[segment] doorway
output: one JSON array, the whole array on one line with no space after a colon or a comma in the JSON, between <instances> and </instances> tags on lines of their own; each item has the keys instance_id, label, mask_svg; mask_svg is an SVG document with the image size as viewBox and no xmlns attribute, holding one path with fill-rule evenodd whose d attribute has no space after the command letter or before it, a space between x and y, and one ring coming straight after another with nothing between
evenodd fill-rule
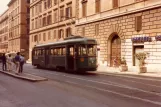
<instances>
[{"instance_id":1,"label":"doorway","mask_svg":"<svg viewBox=\"0 0 161 107\"><path fill-rule=\"evenodd\" d=\"M133 56L133 60L134 58L133 62L133 66L139 66L139 61L140 60L136 59L135 54L142 52L144 52L144 46L142 45L140 46L134 46L133 50L134 48L133 53L134 53Z\"/></svg>"},{"instance_id":2,"label":"doorway","mask_svg":"<svg viewBox=\"0 0 161 107\"><path fill-rule=\"evenodd\" d=\"M118 64L120 57L121 59L121 40L119 36L118 35L114 35L114 36L111 41L111 56L110 63L111 61L110 66L113 67L119 67L119 62Z\"/></svg>"}]
</instances>

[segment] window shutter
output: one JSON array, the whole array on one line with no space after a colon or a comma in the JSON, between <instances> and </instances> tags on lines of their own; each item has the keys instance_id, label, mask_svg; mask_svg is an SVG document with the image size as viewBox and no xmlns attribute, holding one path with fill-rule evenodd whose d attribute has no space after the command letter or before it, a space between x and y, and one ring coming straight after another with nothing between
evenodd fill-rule
<instances>
[{"instance_id":1,"label":"window shutter","mask_svg":"<svg viewBox=\"0 0 161 107\"><path fill-rule=\"evenodd\" d=\"M135 19L135 30L138 32L142 30L142 16L137 16Z\"/></svg>"}]
</instances>

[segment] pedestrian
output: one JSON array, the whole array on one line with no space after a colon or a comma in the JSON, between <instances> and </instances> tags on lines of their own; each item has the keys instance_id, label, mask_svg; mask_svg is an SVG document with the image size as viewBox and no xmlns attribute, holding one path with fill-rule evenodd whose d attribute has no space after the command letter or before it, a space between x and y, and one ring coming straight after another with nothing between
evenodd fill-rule
<instances>
[{"instance_id":1,"label":"pedestrian","mask_svg":"<svg viewBox=\"0 0 161 107\"><path fill-rule=\"evenodd\" d=\"M23 71L23 66L25 62L25 58L24 55L20 55L20 65L19 72L22 73Z\"/></svg>"},{"instance_id":2,"label":"pedestrian","mask_svg":"<svg viewBox=\"0 0 161 107\"><path fill-rule=\"evenodd\" d=\"M17 73L20 73L19 69L20 71L20 52L17 52L17 54L14 59L16 65L16 69Z\"/></svg>"},{"instance_id":3,"label":"pedestrian","mask_svg":"<svg viewBox=\"0 0 161 107\"><path fill-rule=\"evenodd\" d=\"M8 71L11 71L12 63L12 61L11 54L9 54L7 59L8 67Z\"/></svg>"},{"instance_id":4,"label":"pedestrian","mask_svg":"<svg viewBox=\"0 0 161 107\"><path fill-rule=\"evenodd\" d=\"M6 63L6 57L4 52L1 58L2 62L2 70L5 71L6 71L7 66Z\"/></svg>"}]
</instances>

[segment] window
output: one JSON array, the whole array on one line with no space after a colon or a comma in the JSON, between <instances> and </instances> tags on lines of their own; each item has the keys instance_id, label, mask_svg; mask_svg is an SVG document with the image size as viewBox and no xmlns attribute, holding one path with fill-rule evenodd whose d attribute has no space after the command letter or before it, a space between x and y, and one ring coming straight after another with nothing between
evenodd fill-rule
<instances>
[{"instance_id":1,"label":"window","mask_svg":"<svg viewBox=\"0 0 161 107\"><path fill-rule=\"evenodd\" d=\"M55 24L58 20L58 17L57 10L58 12L57 8L55 11L54 9L54 22Z\"/></svg>"},{"instance_id":2,"label":"window","mask_svg":"<svg viewBox=\"0 0 161 107\"><path fill-rule=\"evenodd\" d=\"M47 23L48 25L52 24L52 19L51 21L52 17L53 16L49 15L47 17Z\"/></svg>"},{"instance_id":3,"label":"window","mask_svg":"<svg viewBox=\"0 0 161 107\"><path fill-rule=\"evenodd\" d=\"M101 5L100 7L101 3L100 5L100 0L95 0L96 5L95 3L95 9L96 13L99 13L100 11Z\"/></svg>"},{"instance_id":4,"label":"window","mask_svg":"<svg viewBox=\"0 0 161 107\"><path fill-rule=\"evenodd\" d=\"M96 24L95 27L95 35L98 36L99 34L99 24Z\"/></svg>"},{"instance_id":5,"label":"window","mask_svg":"<svg viewBox=\"0 0 161 107\"><path fill-rule=\"evenodd\" d=\"M82 36L85 36L85 27L82 27Z\"/></svg>"},{"instance_id":6,"label":"window","mask_svg":"<svg viewBox=\"0 0 161 107\"><path fill-rule=\"evenodd\" d=\"M54 5L57 5L57 0L54 0Z\"/></svg>"},{"instance_id":7,"label":"window","mask_svg":"<svg viewBox=\"0 0 161 107\"><path fill-rule=\"evenodd\" d=\"M38 28L38 19L35 19L35 28Z\"/></svg>"},{"instance_id":8,"label":"window","mask_svg":"<svg viewBox=\"0 0 161 107\"><path fill-rule=\"evenodd\" d=\"M46 41L46 33L43 33L43 41Z\"/></svg>"},{"instance_id":9,"label":"window","mask_svg":"<svg viewBox=\"0 0 161 107\"><path fill-rule=\"evenodd\" d=\"M74 47L70 47L69 50L69 52L70 50L69 55L73 56L74 54Z\"/></svg>"},{"instance_id":10,"label":"window","mask_svg":"<svg viewBox=\"0 0 161 107\"><path fill-rule=\"evenodd\" d=\"M42 17L39 17L39 27L42 27Z\"/></svg>"},{"instance_id":11,"label":"window","mask_svg":"<svg viewBox=\"0 0 161 107\"><path fill-rule=\"evenodd\" d=\"M32 16L34 16L34 6L32 9Z\"/></svg>"},{"instance_id":12,"label":"window","mask_svg":"<svg viewBox=\"0 0 161 107\"><path fill-rule=\"evenodd\" d=\"M84 18L87 14L87 2L88 1L84 0L82 2L82 15Z\"/></svg>"},{"instance_id":13,"label":"window","mask_svg":"<svg viewBox=\"0 0 161 107\"><path fill-rule=\"evenodd\" d=\"M37 42L38 40L38 36L36 34L34 37L34 42Z\"/></svg>"},{"instance_id":14,"label":"window","mask_svg":"<svg viewBox=\"0 0 161 107\"><path fill-rule=\"evenodd\" d=\"M39 34L39 41L41 41L41 34Z\"/></svg>"},{"instance_id":15,"label":"window","mask_svg":"<svg viewBox=\"0 0 161 107\"><path fill-rule=\"evenodd\" d=\"M118 8L118 0L113 0L113 8Z\"/></svg>"},{"instance_id":16,"label":"window","mask_svg":"<svg viewBox=\"0 0 161 107\"><path fill-rule=\"evenodd\" d=\"M70 27L66 29L66 37L72 36L71 35L71 28Z\"/></svg>"},{"instance_id":17,"label":"window","mask_svg":"<svg viewBox=\"0 0 161 107\"><path fill-rule=\"evenodd\" d=\"M47 2L48 1L44 0L44 9L47 9Z\"/></svg>"},{"instance_id":18,"label":"window","mask_svg":"<svg viewBox=\"0 0 161 107\"><path fill-rule=\"evenodd\" d=\"M135 30L138 32L142 30L142 16L136 16L135 21Z\"/></svg>"},{"instance_id":19,"label":"window","mask_svg":"<svg viewBox=\"0 0 161 107\"><path fill-rule=\"evenodd\" d=\"M96 45L87 45L87 48L88 56L96 56Z\"/></svg>"},{"instance_id":20,"label":"window","mask_svg":"<svg viewBox=\"0 0 161 107\"><path fill-rule=\"evenodd\" d=\"M56 39L56 30L54 30L53 39Z\"/></svg>"},{"instance_id":21,"label":"window","mask_svg":"<svg viewBox=\"0 0 161 107\"><path fill-rule=\"evenodd\" d=\"M48 0L48 7L49 9L52 5L52 0Z\"/></svg>"},{"instance_id":22,"label":"window","mask_svg":"<svg viewBox=\"0 0 161 107\"><path fill-rule=\"evenodd\" d=\"M46 26L46 17L43 17L43 26Z\"/></svg>"},{"instance_id":23,"label":"window","mask_svg":"<svg viewBox=\"0 0 161 107\"><path fill-rule=\"evenodd\" d=\"M51 32L49 30L48 35L48 40L52 39L51 38Z\"/></svg>"},{"instance_id":24,"label":"window","mask_svg":"<svg viewBox=\"0 0 161 107\"><path fill-rule=\"evenodd\" d=\"M41 14L42 10L42 2L40 2L39 5L39 11Z\"/></svg>"},{"instance_id":25,"label":"window","mask_svg":"<svg viewBox=\"0 0 161 107\"><path fill-rule=\"evenodd\" d=\"M72 17L72 9L71 5L73 4L68 5L68 7L66 9L66 19L68 19Z\"/></svg>"},{"instance_id":26,"label":"window","mask_svg":"<svg viewBox=\"0 0 161 107\"><path fill-rule=\"evenodd\" d=\"M80 45L78 49L78 55L82 56L87 55L87 46L85 45Z\"/></svg>"},{"instance_id":27,"label":"window","mask_svg":"<svg viewBox=\"0 0 161 107\"><path fill-rule=\"evenodd\" d=\"M61 29L59 31L58 39L65 37L64 36L64 31L65 30Z\"/></svg>"},{"instance_id":28,"label":"window","mask_svg":"<svg viewBox=\"0 0 161 107\"><path fill-rule=\"evenodd\" d=\"M60 10L60 21L63 21L64 17L64 7L61 7Z\"/></svg>"},{"instance_id":29,"label":"window","mask_svg":"<svg viewBox=\"0 0 161 107\"><path fill-rule=\"evenodd\" d=\"M32 20L32 29L34 29L34 20Z\"/></svg>"}]
</instances>

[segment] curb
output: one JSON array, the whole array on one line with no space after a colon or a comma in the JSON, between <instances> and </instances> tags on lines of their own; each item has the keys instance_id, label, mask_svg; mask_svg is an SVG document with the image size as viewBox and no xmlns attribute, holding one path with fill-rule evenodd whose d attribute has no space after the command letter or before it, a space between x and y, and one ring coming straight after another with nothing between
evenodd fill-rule
<instances>
[{"instance_id":1,"label":"curb","mask_svg":"<svg viewBox=\"0 0 161 107\"><path fill-rule=\"evenodd\" d=\"M103 72L99 71L96 71L97 74L106 75L106 76L111 75L123 77L128 77L129 76L133 78L140 78L149 79L147 78L152 79L157 81L161 81L161 77L150 76L146 75L138 75L141 73L135 74L129 74L121 73L113 72L115 73L109 72L105 72L101 71Z\"/></svg>"},{"instance_id":2,"label":"curb","mask_svg":"<svg viewBox=\"0 0 161 107\"><path fill-rule=\"evenodd\" d=\"M41 79L28 78L30 77L22 76L22 75L18 75L14 73L8 72L8 71L2 71L0 70L1 73L14 77L14 78L18 78L18 79L26 80L31 82L40 82L40 81L47 81L48 79L47 78L44 78L39 76L36 76L31 74L27 74L28 75L34 76L38 78L41 78ZM11 71L14 72L14 71ZM26 73L25 74L26 74Z\"/></svg>"}]
</instances>

